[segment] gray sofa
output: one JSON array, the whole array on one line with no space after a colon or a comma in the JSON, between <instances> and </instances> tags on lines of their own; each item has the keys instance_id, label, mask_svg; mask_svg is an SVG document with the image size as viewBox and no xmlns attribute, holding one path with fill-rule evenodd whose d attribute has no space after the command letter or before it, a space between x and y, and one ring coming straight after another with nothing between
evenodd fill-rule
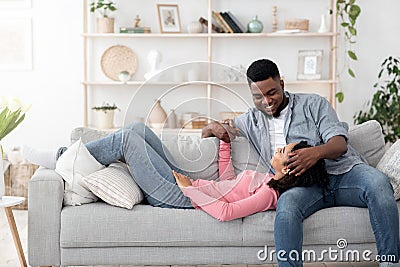
<instances>
[{"instance_id":1,"label":"gray sofa","mask_svg":"<svg viewBox=\"0 0 400 267\"><path fill-rule=\"evenodd\" d=\"M65 265L177 265L218 264L259 264L270 263L274 248L273 230L275 211L268 211L228 222L220 222L202 211L157 208L143 204L138 204L131 210L115 207L100 201L80 206L63 206L64 183L61 177L52 170L40 168L29 182L29 208L28 249L30 266ZM345 256L345 251L359 251L361 257L363 252L369 250L374 254L376 250L374 235L370 226L368 210L364 208L344 207L336 207L319 211L304 221L304 250L313 250L318 258L323 250L336 250L338 258L340 252L344 261L358 261L350 255ZM218 140L214 138L201 139L197 137L176 137L163 135L162 139L174 154L183 154L182 158L189 157L197 169L196 178L217 176L216 153L218 146ZM370 164L375 166L385 151L380 125L372 121L350 129L350 144L363 154ZM262 169L253 151L246 141L238 139L232 146L233 154L233 162L237 172L245 168ZM105 134L81 128L73 131L72 140L82 137L84 142L95 139ZM337 244L339 239L345 239L348 244L342 249L343 243ZM325 256L324 261L335 260Z\"/></svg>"}]
</instances>

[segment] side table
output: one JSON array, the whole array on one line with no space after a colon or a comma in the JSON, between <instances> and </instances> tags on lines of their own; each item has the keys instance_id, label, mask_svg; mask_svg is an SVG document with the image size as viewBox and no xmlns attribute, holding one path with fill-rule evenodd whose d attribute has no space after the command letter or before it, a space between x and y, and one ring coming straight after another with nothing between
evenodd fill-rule
<instances>
[{"instance_id":1,"label":"side table","mask_svg":"<svg viewBox=\"0 0 400 267\"><path fill-rule=\"evenodd\" d=\"M13 214L12 207L13 206L17 205L25 201L25 197L3 196L0 200L0 207L4 207L9 226L10 226L11 231L15 246L16 246L18 256L20 263L22 267L27 267L27 265L23 251L20 239Z\"/></svg>"}]
</instances>

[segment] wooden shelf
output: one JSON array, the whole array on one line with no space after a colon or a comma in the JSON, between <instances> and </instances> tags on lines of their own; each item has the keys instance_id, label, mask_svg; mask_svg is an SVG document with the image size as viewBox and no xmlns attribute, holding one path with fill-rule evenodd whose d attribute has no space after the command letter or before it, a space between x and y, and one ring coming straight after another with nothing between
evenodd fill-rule
<instances>
[{"instance_id":1,"label":"wooden shelf","mask_svg":"<svg viewBox=\"0 0 400 267\"><path fill-rule=\"evenodd\" d=\"M244 78L241 82L205 81L184 82L162 81L156 82L140 80L134 80L125 82L107 80L96 76L91 73L93 65L99 63L93 61L98 54L97 48L99 44L120 43L133 44L140 40L141 46L164 43L168 46L177 50L183 47L189 50L185 56L185 60L189 61L200 58L206 65L201 77L210 81L217 77L214 71L212 64L217 59L215 55L219 49L227 49L224 47L240 47L247 45L246 40L252 43L260 42L263 44L269 40L291 40L286 42L288 47L298 50L297 43L304 40L313 47L314 38L324 48L314 47L326 50L329 58L328 69L324 80L295 80L297 75L288 76L293 80L285 80L285 84L304 88L309 85L316 87L320 87L327 92L327 98L334 108L336 107L336 89L338 81L337 74L337 61L338 27L336 18L337 10L333 0L325 0L329 5L332 11L330 18L331 31L326 33L312 32L290 32L286 31L255 33L213 33L209 24L205 33L144 33L94 33L89 31L94 28L90 22L94 23L93 16L89 17L89 0L83 0L83 19L84 23L82 31L84 61L83 66L84 72L82 84L84 97L84 124L88 126L89 95L88 90L92 87L110 86L110 90L129 87L133 89L146 85L161 88L161 86L167 87L196 86L201 89L206 88L207 100L206 113L209 117L213 110L212 101L212 92L219 86L235 86L239 88L248 86ZM219 2L215 0L208 0L204 2L208 14L203 14L208 21L212 21L213 2ZM225 64L224 60L233 54L223 50L221 62ZM202 130L192 129L184 129L183 133L198 133ZM163 132L178 132L180 129L163 129ZM187 45L195 42L199 47L192 51L192 47ZM245 3L238 2L234 4L239 7ZM235 62L235 60L227 60L227 62ZM188 3L186 9L190 8ZM153 130L160 131L158 128Z\"/></svg>"},{"instance_id":2,"label":"wooden shelf","mask_svg":"<svg viewBox=\"0 0 400 267\"><path fill-rule=\"evenodd\" d=\"M88 86L125 86L134 85L139 86L145 84L157 86L161 86L168 85L172 86L179 85L194 85L198 86L211 84L209 85L244 85L248 86L246 82L211 82L203 81L183 82L179 83L173 82L155 82L135 81L130 81L126 83L115 81L86 81L81 84ZM338 82L334 80L291 80L289 81L285 81L286 86L287 85L313 84L335 84Z\"/></svg>"},{"instance_id":3,"label":"wooden shelf","mask_svg":"<svg viewBox=\"0 0 400 267\"><path fill-rule=\"evenodd\" d=\"M236 33L232 34L228 33L208 33L190 34L186 33L170 34L153 33L147 34L139 34L117 33L100 34L98 33L83 33L82 36L88 38L205 38L209 37L216 38L271 38L277 38L286 37L291 38L322 37L331 37L338 34L331 32L324 33L312 32L290 33L281 33L278 32L274 33Z\"/></svg>"}]
</instances>

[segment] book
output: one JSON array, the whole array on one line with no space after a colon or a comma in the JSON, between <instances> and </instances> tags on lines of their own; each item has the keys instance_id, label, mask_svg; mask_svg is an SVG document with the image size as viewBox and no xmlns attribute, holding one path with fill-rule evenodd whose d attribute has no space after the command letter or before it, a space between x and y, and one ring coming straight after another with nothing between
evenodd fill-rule
<instances>
[{"instance_id":1,"label":"book","mask_svg":"<svg viewBox=\"0 0 400 267\"><path fill-rule=\"evenodd\" d=\"M213 24L212 25L212 30L213 30L218 33L222 33L224 32L223 29ZM199 22L203 24L207 27L208 27L208 20L204 19L206 18L200 17L199 20Z\"/></svg>"},{"instance_id":2,"label":"book","mask_svg":"<svg viewBox=\"0 0 400 267\"><path fill-rule=\"evenodd\" d=\"M151 31L150 27L120 27L120 33L151 33Z\"/></svg>"},{"instance_id":3,"label":"book","mask_svg":"<svg viewBox=\"0 0 400 267\"><path fill-rule=\"evenodd\" d=\"M227 33L229 32L228 29L226 29L224 25L220 19L217 15L216 12L212 11L212 18L214 22L218 27L222 29L223 33Z\"/></svg>"},{"instance_id":4,"label":"book","mask_svg":"<svg viewBox=\"0 0 400 267\"><path fill-rule=\"evenodd\" d=\"M227 11L228 16L229 16L236 25L241 31L243 33L247 32L247 27L246 27L242 24L240 22L230 11Z\"/></svg>"},{"instance_id":5,"label":"book","mask_svg":"<svg viewBox=\"0 0 400 267\"><path fill-rule=\"evenodd\" d=\"M213 16L216 20L219 25L220 23L220 25L224 31L224 32L229 33L233 33L232 29L230 29L228 25L224 20L220 14L219 12L212 11L212 14Z\"/></svg>"},{"instance_id":6,"label":"book","mask_svg":"<svg viewBox=\"0 0 400 267\"><path fill-rule=\"evenodd\" d=\"M236 33L242 33L242 31L240 29L233 21L226 12L221 12L220 11L221 15L228 24L235 34Z\"/></svg>"},{"instance_id":7,"label":"book","mask_svg":"<svg viewBox=\"0 0 400 267\"><path fill-rule=\"evenodd\" d=\"M221 18L221 19L227 28L230 34L231 33L235 33L235 32L231 26L228 22L227 20L224 16L222 12L219 12L218 14Z\"/></svg>"}]
</instances>

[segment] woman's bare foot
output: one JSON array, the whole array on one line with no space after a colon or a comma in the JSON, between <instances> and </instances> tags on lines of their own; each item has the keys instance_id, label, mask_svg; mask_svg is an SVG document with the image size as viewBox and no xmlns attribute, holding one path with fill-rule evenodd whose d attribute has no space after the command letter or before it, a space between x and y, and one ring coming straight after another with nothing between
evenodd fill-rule
<instances>
[{"instance_id":1,"label":"woman's bare foot","mask_svg":"<svg viewBox=\"0 0 400 267\"><path fill-rule=\"evenodd\" d=\"M173 176L174 176L179 187L182 188L193 185L191 183L191 182L188 177L180 173L173 171L172 172Z\"/></svg>"}]
</instances>

